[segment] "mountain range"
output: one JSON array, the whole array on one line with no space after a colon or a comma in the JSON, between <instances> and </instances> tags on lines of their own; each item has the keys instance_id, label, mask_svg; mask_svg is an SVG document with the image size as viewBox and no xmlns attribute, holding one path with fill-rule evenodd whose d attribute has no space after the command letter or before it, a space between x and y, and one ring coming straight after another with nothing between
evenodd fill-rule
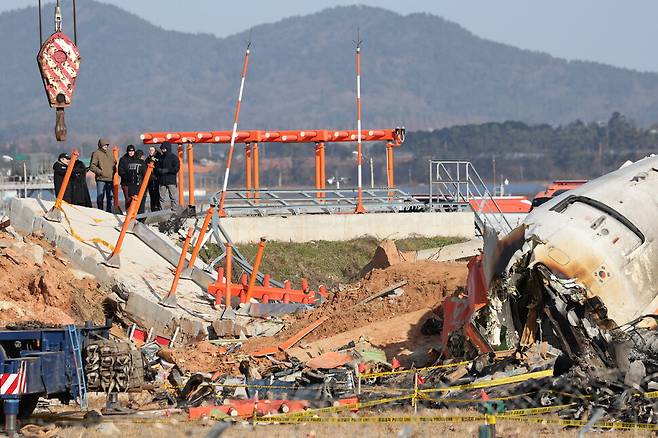
<instances>
[{"instance_id":1,"label":"mountain range","mask_svg":"<svg viewBox=\"0 0 658 438\"><path fill-rule=\"evenodd\" d=\"M531 123L563 124L574 120L607 120L613 111L619 111L645 127L658 119L658 74L634 71L591 62L570 61L485 40L441 17L420 13L402 15L380 8L353 6L328 9L311 15L293 17L274 23L254 26L251 33L253 43L242 106L241 127L245 129L343 129L355 127L355 44L357 26L364 41L362 51L363 122L365 127L391 127L401 125L413 130L429 130L457 124L515 120ZM165 30L117 7L89 0L78 4L78 44L83 60L72 107L67 112L67 123L72 137L134 135L144 131L229 129L232 124L245 47L250 31L223 38ZM0 67L0 95L5 103L0 106L0 149L38 137L51 138L55 112L48 107L35 60L39 45L36 7L0 13L0 26L4 35L4 55ZM71 13L64 8L64 31L72 36ZM49 35L51 10L44 9L44 32Z\"/></svg>"}]
</instances>

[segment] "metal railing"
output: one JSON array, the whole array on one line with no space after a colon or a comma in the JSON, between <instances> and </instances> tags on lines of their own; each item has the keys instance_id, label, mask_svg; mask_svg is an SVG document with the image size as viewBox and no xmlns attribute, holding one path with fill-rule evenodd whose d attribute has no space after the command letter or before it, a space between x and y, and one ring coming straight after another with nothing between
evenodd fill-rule
<instances>
[{"instance_id":1,"label":"metal railing","mask_svg":"<svg viewBox=\"0 0 658 438\"><path fill-rule=\"evenodd\" d=\"M430 160L429 208L433 210L444 209L445 204L461 210L471 209L475 214L476 225L482 234L485 226L494 228L497 232L504 235L510 232L512 228L507 219L475 168L470 161L460 160Z\"/></svg>"},{"instance_id":2,"label":"metal railing","mask_svg":"<svg viewBox=\"0 0 658 438\"><path fill-rule=\"evenodd\" d=\"M318 214L351 213L356 209L358 191L354 189L296 189L258 190L258 198L253 191L239 190L228 190L225 197L224 210L227 216L262 216L286 214ZM376 188L363 190L362 195L363 205L367 212L387 212L420 211L425 210L425 205L399 189ZM218 200L222 192L218 192L214 197Z\"/></svg>"}]
</instances>

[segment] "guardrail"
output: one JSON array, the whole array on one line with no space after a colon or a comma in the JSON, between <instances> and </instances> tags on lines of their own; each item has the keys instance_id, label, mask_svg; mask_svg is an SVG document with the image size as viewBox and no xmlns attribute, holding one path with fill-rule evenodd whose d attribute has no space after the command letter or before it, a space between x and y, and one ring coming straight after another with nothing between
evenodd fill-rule
<instances>
[{"instance_id":1,"label":"guardrail","mask_svg":"<svg viewBox=\"0 0 658 438\"><path fill-rule=\"evenodd\" d=\"M241 190L226 190L224 209L227 216L262 216L286 214L318 214L355 213L358 201L358 190L354 189L295 189L259 190L257 198L253 191ZM380 188L364 189L362 193L362 202L366 212L385 212L424 211L426 206L408 194L398 189ZM220 199L221 192L217 192L215 199Z\"/></svg>"}]
</instances>

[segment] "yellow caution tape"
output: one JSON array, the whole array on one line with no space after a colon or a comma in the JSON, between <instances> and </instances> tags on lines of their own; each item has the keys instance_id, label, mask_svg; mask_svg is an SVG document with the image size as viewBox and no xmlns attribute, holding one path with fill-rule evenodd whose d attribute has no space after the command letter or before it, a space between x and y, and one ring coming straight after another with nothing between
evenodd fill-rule
<instances>
[{"instance_id":1,"label":"yellow caution tape","mask_svg":"<svg viewBox=\"0 0 658 438\"><path fill-rule=\"evenodd\" d=\"M64 204L79 212L81 214L91 219L96 223L99 223L110 220L115 220L113 219L105 219L97 218L89 214L75 205L62 200L62 204Z\"/></svg>"},{"instance_id":2,"label":"yellow caution tape","mask_svg":"<svg viewBox=\"0 0 658 438\"><path fill-rule=\"evenodd\" d=\"M97 237L88 239L86 239L79 235L75 230L68 216L64 210L60 208L61 213L62 212L65 219L68 224L70 234L77 240L83 243L93 242L104 246L110 250L110 251L114 251L114 245L111 244L103 239Z\"/></svg>"},{"instance_id":3,"label":"yellow caution tape","mask_svg":"<svg viewBox=\"0 0 658 438\"><path fill-rule=\"evenodd\" d=\"M428 401L447 404L453 403L456 404L479 404L483 402L482 398L474 399L468 399L446 398L437 398L427 397L424 393L422 399ZM511 400L522 397L534 394L538 392L538 391L529 392L501 397L489 397L487 401L504 401Z\"/></svg>"},{"instance_id":4,"label":"yellow caution tape","mask_svg":"<svg viewBox=\"0 0 658 438\"><path fill-rule=\"evenodd\" d=\"M344 417L284 417L274 416L272 417L257 417L253 419L254 422L263 423L415 423L419 422L442 423L475 422L484 420L482 416L393 416L389 417L377 416L368 416L360 417L356 416Z\"/></svg>"},{"instance_id":5,"label":"yellow caution tape","mask_svg":"<svg viewBox=\"0 0 658 438\"><path fill-rule=\"evenodd\" d=\"M576 420L551 418L531 417L507 416L505 413L496 417L500 420L505 420L521 422L526 422L551 425L555 425L567 427L582 427L588 424L588 420ZM592 425L593 428L598 429L632 430L636 429L643 430L658 430L658 424L652 423L611 422L597 422Z\"/></svg>"},{"instance_id":6,"label":"yellow caution tape","mask_svg":"<svg viewBox=\"0 0 658 438\"><path fill-rule=\"evenodd\" d=\"M541 407L510 410L504 412L504 415L509 416L524 416L537 415L541 414L550 413L562 410L576 405L576 403L572 403L568 404L558 405Z\"/></svg>"},{"instance_id":7,"label":"yellow caution tape","mask_svg":"<svg viewBox=\"0 0 658 438\"><path fill-rule=\"evenodd\" d=\"M413 369L392 371L373 373L360 374L358 377L366 379L369 378L383 377L388 376L404 374L425 372L437 369L441 369L452 368L464 365L469 365L472 361L464 361L456 363L426 367Z\"/></svg>"},{"instance_id":8,"label":"yellow caution tape","mask_svg":"<svg viewBox=\"0 0 658 438\"><path fill-rule=\"evenodd\" d=\"M522 382L533 379L539 379L547 377L552 377L553 373L552 369L539 371L529 373L486 381L476 382L460 385L450 386L439 388L431 388L418 390L422 393L441 392L445 392L457 390L479 389Z\"/></svg>"},{"instance_id":9,"label":"yellow caution tape","mask_svg":"<svg viewBox=\"0 0 658 438\"><path fill-rule=\"evenodd\" d=\"M281 414L280 417L284 417L311 416L324 413L334 413L346 410L359 410L384 404L413 399L416 395L412 394L406 394L406 395L395 397L381 399L365 402L360 402L336 406L333 406L324 408L310 409L303 411L285 414Z\"/></svg>"}]
</instances>

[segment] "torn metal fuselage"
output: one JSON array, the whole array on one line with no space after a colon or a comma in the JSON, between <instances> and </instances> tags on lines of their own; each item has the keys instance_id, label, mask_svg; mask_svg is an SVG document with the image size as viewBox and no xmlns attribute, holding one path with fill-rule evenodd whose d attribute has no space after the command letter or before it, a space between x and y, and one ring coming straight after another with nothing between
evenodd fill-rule
<instances>
[{"instance_id":1,"label":"torn metal fuselage","mask_svg":"<svg viewBox=\"0 0 658 438\"><path fill-rule=\"evenodd\" d=\"M560 349L570 361L593 368L616 368L624 371L638 348L646 355L647 336L653 339L656 320L646 315L656 315L658 308L658 245L656 241L658 212L658 157L650 157L630 164L559 196L532 211L517 229L500 239L492 232L487 233L480 266L487 290L488 304L475 312L472 319L482 335L493 348L516 345L524 349L537 341L546 341Z\"/></svg>"}]
</instances>

